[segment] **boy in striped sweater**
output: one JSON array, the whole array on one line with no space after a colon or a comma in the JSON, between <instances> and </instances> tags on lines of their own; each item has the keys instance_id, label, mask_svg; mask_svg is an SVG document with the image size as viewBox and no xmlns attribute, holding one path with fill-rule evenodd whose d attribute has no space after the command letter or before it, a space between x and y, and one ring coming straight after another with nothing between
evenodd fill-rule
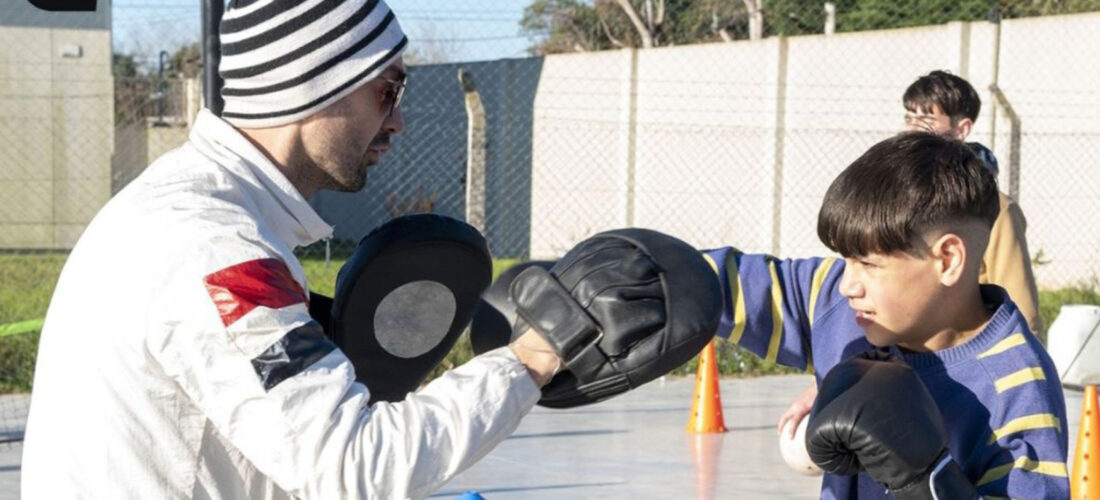
<instances>
[{"instance_id":1,"label":"boy in striped sweater","mask_svg":"<svg viewBox=\"0 0 1100 500\"><path fill-rule=\"evenodd\" d=\"M749 255L729 246L704 252L718 271L726 299L719 334L772 362L815 371L818 384L842 360L876 347L888 350L911 367L930 394L946 430L945 454L983 498L1068 498L1065 406L1058 378L1048 354L1029 329L1026 320L1002 287L978 284L980 261L999 209L996 183L979 158L962 143L925 133L907 133L880 142L849 166L830 186L819 214L818 235L824 243L845 258L778 259L767 255ZM824 475L821 496L826 499L864 499L902 497L896 487L871 478L882 477L865 462L857 476ZM937 463L903 464L917 469L904 476L926 481L937 473ZM893 412L886 417L901 426L924 417ZM888 457L908 450L904 442L896 450L897 443L876 443ZM862 399L906 397L902 394L863 394Z\"/></svg>"}]
</instances>

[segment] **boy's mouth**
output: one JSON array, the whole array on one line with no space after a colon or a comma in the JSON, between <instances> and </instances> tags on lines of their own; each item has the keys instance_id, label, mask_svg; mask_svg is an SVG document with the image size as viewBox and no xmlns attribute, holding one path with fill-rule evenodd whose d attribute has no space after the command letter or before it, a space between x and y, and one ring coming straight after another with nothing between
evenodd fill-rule
<instances>
[{"instance_id":1,"label":"boy's mouth","mask_svg":"<svg viewBox=\"0 0 1100 500\"><path fill-rule=\"evenodd\" d=\"M864 327L868 326L874 322L874 313L862 311L855 311L855 317L856 321L859 326Z\"/></svg>"}]
</instances>

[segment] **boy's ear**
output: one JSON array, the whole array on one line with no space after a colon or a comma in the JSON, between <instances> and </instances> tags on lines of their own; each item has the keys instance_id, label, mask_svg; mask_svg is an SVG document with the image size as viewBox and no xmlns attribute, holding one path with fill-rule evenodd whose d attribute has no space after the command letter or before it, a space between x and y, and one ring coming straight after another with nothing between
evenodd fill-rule
<instances>
[{"instance_id":1,"label":"boy's ear","mask_svg":"<svg viewBox=\"0 0 1100 500\"><path fill-rule=\"evenodd\" d=\"M948 287L953 286L962 280L965 272L968 253L964 239L959 234L948 232L935 239L931 246L931 254L941 284Z\"/></svg>"},{"instance_id":2,"label":"boy's ear","mask_svg":"<svg viewBox=\"0 0 1100 500\"><path fill-rule=\"evenodd\" d=\"M955 135L958 140L963 141L966 139L972 130L974 123L969 117L963 117L956 122L954 128Z\"/></svg>"}]
</instances>

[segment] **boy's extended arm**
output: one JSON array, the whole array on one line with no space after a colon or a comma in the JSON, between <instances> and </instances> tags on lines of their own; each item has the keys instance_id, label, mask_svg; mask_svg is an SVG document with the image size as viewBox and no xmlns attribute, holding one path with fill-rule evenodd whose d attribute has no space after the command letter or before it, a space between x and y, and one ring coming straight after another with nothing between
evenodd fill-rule
<instances>
[{"instance_id":1,"label":"boy's extended arm","mask_svg":"<svg viewBox=\"0 0 1100 500\"><path fill-rule=\"evenodd\" d=\"M762 254L745 254L732 247L723 247L703 252L707 259L714 267L721 283L724 298L722 319L717 335L736 343L769 361L802 369L808 369L813 364L810 346L810 332L816 318L843 298L836 290L843 268L843 262L835 258L781 259Z\"/></svg>"}]
</instances>

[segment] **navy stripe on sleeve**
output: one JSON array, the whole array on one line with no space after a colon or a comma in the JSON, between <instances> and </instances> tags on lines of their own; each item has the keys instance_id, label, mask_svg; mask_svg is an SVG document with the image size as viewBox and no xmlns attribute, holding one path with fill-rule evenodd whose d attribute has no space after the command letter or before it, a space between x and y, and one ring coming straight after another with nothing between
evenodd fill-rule
<instances>
[{"instance_id":1,"label":"navy stripe on sleeve","mask_svg":"<svg viewBox=\"0 0 1100 500\"><path fill-rule=\"evenodd\" d=\"M325 335L321 326L315 320L292 330L277 342L251 361L262 385L269 391L283 381L300 373L335 349L336 347Z\"/></svg>"}]
</instances>

